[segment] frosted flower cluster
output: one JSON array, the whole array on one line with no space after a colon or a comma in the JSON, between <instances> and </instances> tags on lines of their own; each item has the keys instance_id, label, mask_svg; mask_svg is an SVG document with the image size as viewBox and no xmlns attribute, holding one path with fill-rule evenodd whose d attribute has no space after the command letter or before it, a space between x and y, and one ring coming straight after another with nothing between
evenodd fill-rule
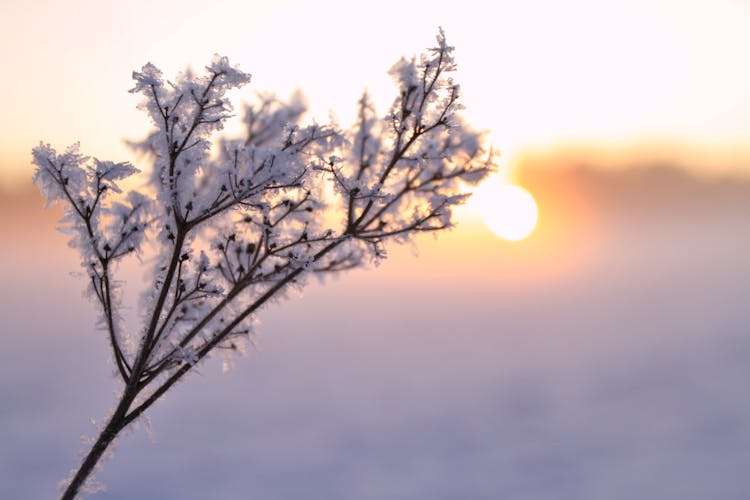
<instances>
[{"instance_id":1,"label":"frosted flower cluster","mask_svg":"<svg viewBox=\"0 0 750 500\"><path fill-rule=\"evenodd\" d=\"M456 67L452 51L441 30L435 47L421 56L399 61L391 70L397 94L385 116L379 116L366 93L359 99L357 120L350 129L304 121L306 108L300 95L286 102L264 93L244 109L245 136L236 138L217 136L234 111L225 93L250 82L250 75L232 66L225 57L216 56L199 75L187 70L169 82L152 63L133 73L135 84L130 92L141 95L141 105L156 129L135 146L149 161L141 192L123 193L118 183L141 172L132 165L86 158L75 144L60 154L45 143L33 150L34 179L49 203L60 201L66 206L64 229L72 234L72 245L80 251L91 294L101 305L102 319L126 391L108 429L115 433L141 414L185 373L216 349L241 350L251 331L256 310L293 287L301 287L310 275L340 272L383 259L388 240L403 241L419 233L443 230L452 226L452 209L466 199L461 186L478 183L493 167L493 154L482 147L482 137L460 118L460 87L450 78ZM113 275L117 262L127 255L140 252L146 242L157 249L153 279L141 302L142 325L128 334L119 314L121 292Z\"/></svg>"},{"instance_id":2,"label":"frosted flower cluster","mask_svg":"<svg viewBox=\"0 0 750 500\"><path fill-rule=\"evenodd\" d=\"M182 73L173 81L165 81L160 70L150 63L132 75L136 85L130 91L142 95L141 106L157 129L136 147L150 153L150 189L122 194L117 182L140 172L128 163L114 163L84 158L76 144L60 154L44 143L34 149L35 180L49 202L63 201L67 207L66 229L73 234L73 245L81 251L91 290L100 302L120 373L127 383L134 375L143 383L176 368L192 366L216 347L235 348L250 331L249 317L263 304L292 285L301 285L310 273L329 273L357 267L386 256L384 242L451 227L452 208L465 200L460 181L476 184L492 167L492 154L483 150L480 134L470 129L458 115L460 90L450 75L455 69L453 51L440 31L437 46L418 58L402 59L390 70L398 92L385 117L379 117L366 93L358 103L358 119L349 131L329 125L302 124L306 106L299 95L286 104L271 95L259 95L259 102L245 107L246 136L239 138L216 138L233 111L225 92L248 83L251 76L230 65L227 58L216 56L202 74ZM156 242L160 250L154 281L143 302L144 324L133 342L126 342L119 319L116 286L111 274L114 261L140 250L145 238Z\"/></svg>"},{"instance_id":3,"label":"frosted flower cluster","mask_svg":"<svg viewBox=\"0 0 750 500\"><path fill-rule=\"evenodd\" d=\"M288 103L268 94L259 94L257 102L245 106L243 121L247 129L243 138L217 136L234 112L226 92L250 83L250 75L231 65L225 57L215 56L200 75L186 70L170 82L150 63L134 73L132 92L141 96L141 106L155 127L145 140L132 144L149 161L140 191L124 193L119 184L141 172L129 163L102 161L81 155L77 144L60 153L45 143L33 149L34 180L49 203L62 202L66 210L62 229L71 234L71 245L79 251L89 290L101 307L101 322L111 345L116 367L124 385L120 402L82 464L69 480L64 499L75 496L115 436L143 413L185 374L216 350L242 351L253 329L256 311L294 287L301 288L309 276L335 273L379 261L386 256L385 244L390 240L403 241L419 233L439 231L452 226L452 209L466 199L461 187L478 182L493 169L494 155L482 147L482 136L460 118L460 87L450 78L456 67L452 49L441 30L435 47L419 57L400 60L390 71L397 93L385 116L379 116L366 93L359 99L357 121L346 131L334 125L305 122L305 101L297 94ZM128 255L142 253L147 242L156 254L152 282L141 298L141 326L128 333L120 314L122 292L114 275L119 261Z\"/></svg>"}]
</instances>

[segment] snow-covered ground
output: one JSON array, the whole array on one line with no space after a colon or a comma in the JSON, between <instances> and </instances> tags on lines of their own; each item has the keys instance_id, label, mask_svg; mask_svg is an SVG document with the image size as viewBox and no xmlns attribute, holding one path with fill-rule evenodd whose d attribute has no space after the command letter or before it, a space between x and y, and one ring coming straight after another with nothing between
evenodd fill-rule
<instances>
[{"instance_id":1,"label":"snow-covered ground","mask_svg":"<svg viewBox=\"0 0 750 500\"><path fill-rule=\"evenodd\" d=\"M467 229L421 244L421 259L399 250L385 266L308 288L304 296L270 307L262 314L260 352L252 351L224 375L215 359L178 387L151 414L155 445L143 428L124 438L98 477L109 489L101 498L260 499L340 499L689 500L750 498L750 399L747 394L750 366L750 187L749 183L706 183L665 171L607 175L576 171L554 175L575 187L589 224L571 242L562 237L555 252L529 257ZM15 224L6 206L3 218L0 381L0 498L49 498L74 461L80 434L94 434L89 418L100 419L113 404L115 384L107 358L104 334L94 332L92 307L80 298L81 283L67 276L77 265L62 236L51 236L54 217L33 215Z\"/></svg>"}]
</instances>

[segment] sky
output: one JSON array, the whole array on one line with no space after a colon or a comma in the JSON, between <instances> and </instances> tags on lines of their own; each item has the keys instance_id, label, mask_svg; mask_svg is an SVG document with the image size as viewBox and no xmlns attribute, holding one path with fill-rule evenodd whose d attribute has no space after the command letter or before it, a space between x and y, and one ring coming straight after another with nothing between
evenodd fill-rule
<instances>
[{"instance_id":1,"label":"sky","mask_svg":"<svg viewBox=\"0 0 750 500\"><path fill-rule=\"evenodd\" d=\"M579 158L593 152L610 163L622 165L645 159L673 160L711 174L749 171L750 141L750 68L744 61L750 41L750 4L739 0L684 2L669 0L594 0L507 2L425 2L255 1L179 2L13 1L0 4L0 49L5 69L0 91L5 118L0 125L0 183L16 183L28 176L29 149L42 140L60 148L79 140L87 153L116 160L133 158L121 140L145 136L149 123L135 107L137 98L129 94L131 72L150 60L170 76L189 66L200 68L218 52L254 75L253 83L236 97L250 99L256 90L272 90L285 97L300 87L308 97L312 114L324 122L331 111L344 124L352 119L358 96L366 87L384 112L393 92L386 70L401 56L414 54L431 45L439 25L445 28L450 43L456 46L467 117L476 128L490 131L490 140L502 151L509 169L529 154L562 150Z\"/></svg>"},{"instance_id":2,"label":"sky","mask_svg":"<svg viewBox=\"0 0 750 500\"><path fill-rule=\"evenodd\" d=\"M667 0L482 2L377 2L182 2L7 1L0 3L0 102L5 118L0 123L0 331L0 498L48 498L76 462L82 436L91 436L114 403L118 387L105 338L97 331L93 305L83 298L78 258L56 228L61 208L47 209L30 185L30 149L42 139L60 149L79 140L83 152L106 159L139 161L122 141L145 136L149 125L131 93L131 72L151 60L169 76L189 66L199 68L218 52L254 75L250 86L233 97L250 100L256 90L274 90L284 97L302 88L317 119L351 120L359 94L366 88L385 112L392 92L387 70L398 58L430 47L440 25L456 49L466 117L502 151L501 166L533 194L539 207L538 226L528 239L510 243L493 236L467 209L454 231L389 249L389 259L378 268L353 271L261 310L258 345L223 374L221 358L213 358L153 408L150 426L124 436L98 476L109 488L100 498L404 499L625 500L750 499L750 405L745 394L750 371L748 338L750 171L750 72L745 53L750 44L750 2L735 0L680 2ZM138 317L136 287L146 279L144 263L131 259L117 271L126 284L126 319Z\"/></svg>"}]
</instances>

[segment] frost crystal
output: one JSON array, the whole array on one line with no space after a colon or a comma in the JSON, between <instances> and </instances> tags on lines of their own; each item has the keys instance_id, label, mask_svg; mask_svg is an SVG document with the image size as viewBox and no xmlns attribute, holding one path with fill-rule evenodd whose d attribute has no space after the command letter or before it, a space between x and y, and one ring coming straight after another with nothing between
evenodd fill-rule
<instances>
[{"instance_id":1,"label":"frost crystal","mask_svg":"<svg viewBox=\"0 0 750 500\"><path fill-rule=\"evenodd\" d=\"M141 94L141 107L151 119L156 129L134 147L150 160L148 185L142 192L122 193L118 182L140 172L130 164L90 159L81 155L77 143L59 155L48 143L33 149L34 180L49 202L63 201L67 210L63 227L80 253L90 293L101 307L101 323L111 345L116 367L125 387L121 402L90 454L95 462L117 433L136 419L178 380L216 349L243 353L259 308L304 285L308 276L335 273L386 259L386 242L407 240L418 233L438 231L452 226L452 208L466 200L461 187L479 182L493 168L494 156L482 148L482 136L467 126L458 114L460 90L450 77L456 66L451 48L440 30L436 46L423 56L400 60L390 71L398 90L386 116L378 116L367 94L359 100L357 121L350 129L304 121L305 103L297 94L288 103L266 93L244 110L245 137L216 138L233 109L225 92L248 83L251 77L230 64L226 57L215 56L201 75L187 71L166 83L160 70L150 63L134 74L133 93ZM143 324L132 334L127 332L120 315L120 290L112 272L121 258L140 251L146 241L156 248L153 280L141 299ZM68 490L79 488L88 474L85 461Z\"/></svg>"}]
</instances>

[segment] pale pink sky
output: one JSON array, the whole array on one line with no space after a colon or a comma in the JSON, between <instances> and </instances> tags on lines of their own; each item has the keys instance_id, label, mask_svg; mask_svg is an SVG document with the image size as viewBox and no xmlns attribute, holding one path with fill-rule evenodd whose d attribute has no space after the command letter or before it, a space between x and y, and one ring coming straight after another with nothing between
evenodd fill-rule
<instances>
[{"instance_id":1,"label":"pale pink sky","mask_svg":"<svg viewBox=\"0 0 750 500\"><path fill-rule=\"evenodd\" d=\"M286 96L299 86L309 95L312 111L322 120L332 109L342 122L348 122L359 94L366 86L384 111L391 94L387 69L402 54L414 54L433 43L437 26L445 27L450 43L456 45L468 118L478 128L491 130L491 137L511 164L525 151L576 145L625 151L643 144L668 144L676 156L694 157L679 151L684 144L701 153L705 169L746 168L738 158L750 158L750 67L746 63L746 49L750 44L750 3L733 0L686 2L671 0L610 0L462 2L436 1L395 2L287 1L211 2L127 2L12 0L0 4L0 55L5 67L0 92L4 118L0 124L0 182L12 182L28 175L29 150L41 139L60 148L79 139L88 154L115 159L133 158L120 139L143 136L148 125L128 91L131 71L150 60L172 75L189 64L199 68L217 51L254 74L253 83L240 97L271 88Z\"/></svg>"}]
</instances>

